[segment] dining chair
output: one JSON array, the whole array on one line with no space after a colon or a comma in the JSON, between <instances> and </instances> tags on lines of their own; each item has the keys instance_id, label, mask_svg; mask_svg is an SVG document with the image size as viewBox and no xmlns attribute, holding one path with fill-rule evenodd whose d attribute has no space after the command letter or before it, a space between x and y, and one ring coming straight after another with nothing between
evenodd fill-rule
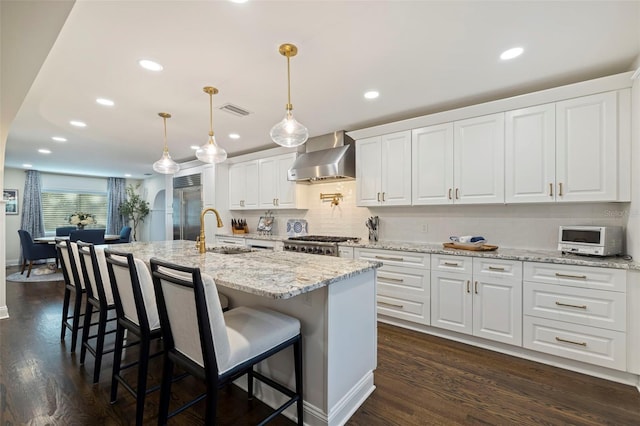
<instances>
[{"instance_id":1,"label":"dining chair","mask_svg":"<svg viewBox=\"0 0 640 426\"><path fill-rule=\"evenodd\" d=\"M57 227L55 232L55 236L58 237L65 236L69 236L72 231L77 230L77 226L65 226L61 227Z\"/></svg>"},{"instance_id":2,"label":"dining chair","mask_svg":"<svg viewBox=\"0 0 640 426\"><path fill-rule=\"evenodd\" d=\"M80 357L80 365L84 365L87 350L94 356L93 384L99 381L103 356L114 351L113 347L105 350L104 344L106 335L115 333L116 329L107 330L108 322L116 320L115 315L109 318L109 312L115 312L115 306L103 249L94 247L94 244L78 241L77 244L83 279L85 283L87 298L87 302L85 306L85 312ZM95 334L91 334L91 323L94 310L98 314L97 329Z\"/></svg>"},{"instance_id":3,"label":"dining chair","mask_svg":"<svg viewBox=\"0 0 640 426\"><path fill-rule=\"evenodd\" d=\"M159 385L151 387L147 387L148 364L151 359L162 354L160 340L162 336L152 280L149 269L142 260L134 258L133 254L122 252L109 248L104 251L117 314L117 322L111 390L110 403L114 404L117 400L118 385L120 384L136 398L136 426L143 425L146 394L160 389ZM122 365L122 356L125 331L127 335L127 347L138 344L139 348L137 361ZM125 371L137 366L137 383L135 388L125 379ZM151 355L151 344L155 341L159 343L160 349ZM135 335L138 339L132 342L128 341L130 335Z\"/></svg>"},{"instance_id":4,"label":"dining chair","mask_svg":"<svg viewBox=\"0 0 640 426\"><path fill-rule=\"evenodd\" d=\"M27 274L27 278L29 278L32 268L33 262L37 260L45 260L51 258L57 258L55 246L50 244L38 244L34 242L31 235L28 231L20 229L18 232L22 248L22 255L23 259L22 263L21 274L23 274L26 266L26 262L29 261L29 265Z\"/></svg>"},{"instance_id":5,"label":"dining chair","mask_svg":"<svg viewBox=\"0 0 640 426\"><path fill-rule=\"evenodd\" d=\"M106 243L104 237L105 233L105 229L83 229L81 230L75 230L71 232L69 236L69 240L73 242L78 241L82 241L86 243L92 243L98 245L102 245Z\"/></svg>"},{"instance_id":6,"label":"dining chair","mask_svg":"<svg viewBox=\"0 0 640 426\"><path fill-rule=\"evenodd\" d=\"M205 425L216 424L217 393L219 389L246 374L248 381L248 397L253 398L253 379L257 379L290 398L259 424L264 424L274 419L287 408L297 403L297 425L303 425L303 409L302 344L299 320L275 311L260 307L238 307L223 313L220 303L215 282L211 276L201 273L199 269L173 264L153 257L150 262L165 350L160 399L158 425L165 425L168 419L185 410L197 402L206 399ZM254 365L293 345L293 360L295 376L295 391L288 388L254 370ZM174 364L205 382L207 392L170 413L170 398Z\"/></svg>"},{"instance_id":7,"label":"dining chair","mask_svg":"<svg viewBox=\"0 0 640 426\"><path fill-rule=\"evenodd\" d=\"M65 283L65 288L63 302L62 323L60 340L64 340L67 328L71 331L71 352L75 352L78 333L83 327L80 323L80 318L84 315L81 311L82 303L85 292L86 292L84 282L80 277L79 270L81 270L76 243L73 243L66 239L56 239L55 246L58 252ZM70 301L72 294L74 298L73 309L73 313L69 316Z\"/></svg>"}]
</instances>

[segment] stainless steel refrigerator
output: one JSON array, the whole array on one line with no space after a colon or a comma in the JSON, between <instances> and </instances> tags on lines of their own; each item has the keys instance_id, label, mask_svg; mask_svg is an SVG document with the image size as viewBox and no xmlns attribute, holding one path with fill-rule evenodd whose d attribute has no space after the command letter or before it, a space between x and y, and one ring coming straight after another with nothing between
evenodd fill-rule
<instances>
[{"instance_id":1,"label":"stainless steel refrigerator","mask_svg":"<svg viewBox=\"0 0 640 426\"><path fill-rule=\"evenodd\" d=\"M195 241L200 231L200 214L202 210L202 198L201 175L199 174L184 176L173 178L173 240L191 240Z\"/></svg>"}]
</instances>

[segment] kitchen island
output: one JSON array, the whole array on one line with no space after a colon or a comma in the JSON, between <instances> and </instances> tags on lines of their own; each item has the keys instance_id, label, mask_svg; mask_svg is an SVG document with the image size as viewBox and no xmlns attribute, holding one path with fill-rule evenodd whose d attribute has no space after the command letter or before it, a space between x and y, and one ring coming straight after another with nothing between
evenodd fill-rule
<instances>
[{"instance_id":1,"label":"kitchen island","mask_svg":"<svg viewBox=\"0 0 640 426\"><path fill-rule=\"evenodd\" d=\"M130 252L147 263L153 257L192 267L197 267L214 278L220 292L228 296L231 308L242 305L265 306L300 319L303 339L304 379L304 422L309 425L343 425L375 388L373 374L376 367L377 336L375 275L380 263L287 252L258 251L237 254L199 253L193 241L146 242L112 245L113 250ZM294 384L292 352L286 351L262 363L259 368L261 372L283 383ZM274 407L282 404L282 396L257 382L254 390L257 397ZM295 418L295 410L291 408L284 413L291 418ZM236 383L246 389L246 382L242 379Z\"/></svg>"}]
</instances>

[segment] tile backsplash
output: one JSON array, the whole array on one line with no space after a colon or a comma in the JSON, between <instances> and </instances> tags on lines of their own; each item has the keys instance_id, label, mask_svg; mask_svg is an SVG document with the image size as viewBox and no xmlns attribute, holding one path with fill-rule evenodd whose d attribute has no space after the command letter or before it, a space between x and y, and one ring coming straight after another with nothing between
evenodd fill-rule
<instances>
[{"instance_id":1,"label":"tile backsplash","mask_svg":"<svg viewBox=\"0 0 640 426\"><path fill-rule=\"evenodd\" d=\"M437 243L448 241L450 235L482 235L491 243L501 247L557 250L557 234L559 225L618 225L626 227L629 214L629 203L581 203L559 204L493 205L414 206L402 207L382 207L368 208L356 206L356 181L338 181L327 183L305 185L302 192L306 199L308 210L278 210L273 212L275 219L274 235L286 236L286 223L288 219L305 219L309 223L309 234L326 235L353 236L364 240L369 237L365 222L369 216L380 216L379 239L384 240ZM259 219L265 212L234 211L231 216L247 218L251 232L255 231ZM338 205L332 205L330 200L320 200L320 193L341 193L343 198Z\"/></svg>"}]
</instances>

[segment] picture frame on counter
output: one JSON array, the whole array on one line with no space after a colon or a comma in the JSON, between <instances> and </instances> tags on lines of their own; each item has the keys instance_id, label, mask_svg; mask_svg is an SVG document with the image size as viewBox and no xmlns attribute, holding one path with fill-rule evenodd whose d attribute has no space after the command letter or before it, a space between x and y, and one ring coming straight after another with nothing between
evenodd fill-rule
<instances>
[{"instance_id":1,"label":"picture frame on counter","mask_svg":"<svg viewBox=\"0 0 640 426\"><path fill-rule=\"evenodd\" d=\"M18 215L19 208L18 199L18 189L3 189L3 199L5 202L5 215Z\"/></svg>"}]
</instances>

